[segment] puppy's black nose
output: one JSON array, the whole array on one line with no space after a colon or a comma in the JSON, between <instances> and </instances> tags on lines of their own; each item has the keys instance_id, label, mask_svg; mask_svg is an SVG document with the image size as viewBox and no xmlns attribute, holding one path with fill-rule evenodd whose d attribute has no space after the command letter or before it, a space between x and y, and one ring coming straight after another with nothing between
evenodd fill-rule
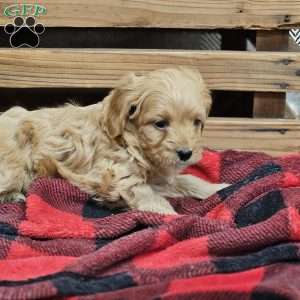
<instances>
[{"instance_id":1,"label":"puppy's black nose","mask_svg":"<svg viewBox=\"0 0 300 300\"><path fill-rule=\"evenodd\" d=\"M186 161L192 156L192 152L191 150L186 148L181 148L183 149L180 149L176 151L178 156L181 159L179 160Z\"/></svg>"}]
</instances>

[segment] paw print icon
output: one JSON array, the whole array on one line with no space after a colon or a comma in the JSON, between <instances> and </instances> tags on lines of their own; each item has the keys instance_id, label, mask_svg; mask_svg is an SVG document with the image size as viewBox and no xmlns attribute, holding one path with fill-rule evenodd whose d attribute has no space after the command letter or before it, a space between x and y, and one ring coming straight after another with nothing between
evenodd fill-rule
<instances>
[{"instance_id":1,"label":"paw print icon","mask_svg":"<svg viewBox=\"0 0 300 300\"><path fill-rule=\"evenodd\" d=\"M13 19L13 23L6 24L4 28L5 32L10 35L10 44L12 48L27 47L33 48L38 47L40 41L40 35L44 33L45 29L44 25L40 23L36 23L35 18L30 16L25 19L19 16Z\"/></svg>"}]
</instances>

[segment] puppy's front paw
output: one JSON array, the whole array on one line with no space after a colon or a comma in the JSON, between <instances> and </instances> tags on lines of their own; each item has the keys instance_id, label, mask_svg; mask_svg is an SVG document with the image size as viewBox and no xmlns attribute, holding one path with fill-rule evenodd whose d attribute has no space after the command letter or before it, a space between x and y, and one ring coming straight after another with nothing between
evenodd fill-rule
<instances>
[{"instance_id":1,"label":"puppy's front paw","mask_svg":"<svg viewBox=\"0 0 300 300\"><path fill-rule=\"evenodd\" d=\"M131 189L130 195L126 193L122 195L124 199L130 208L136 209L141 211L145 211L158 213L163 214L173 214L171 215L177 214L167 199L161 196L156 192L147 184L143 184L135 186Z\"/></svg>"},{"instance_id":2,"label":"puppy's front paw","mask_svg":"<svg viewBox=\"0 0 300 300\"><path fill-rule=\"evenodd\" d=\"M215 184L216 190L215 192L217 192L230 186L232 184L222 183L220 184Z\"/></svg>"},{"instance_id":3,"label":"puppy's front paw","mask_svg":"<svg viewBox=\"0 0 300 300\"><path fill-rule=\"evenodd\" d=\"M145 204L138 206L137 209L143 211L147 211L156 213L166 215L177 215L177 213L171 205L170 206L170 207L159 206L149 205L143 205Z\"/></svg>"},{"instance_id":4,"label":"puppy's front paw","mask_svg":"<svg viewBox=\"0 0 300 300\"><path fill-rule=\"evenodd\" d=\"M220 184L223 185L222 189L226 188L232 185L233 184L225 183Z\"/></svg>"},{"instance_id":5,"label":"puppy's front paw","mask_svg":"<svg viewBox=\"0 0 300 300\"><path fill-rule=\"evenodd\" d=\"M226 183L222 183L220 184L209 184L211 185L202 191L201 190L201 195L202 193L204 199L209 197L213 195L219 191L231 185Z\"/></svg>"},{"instance_id":6,"label":"puppy's front paw","mask_svg":"<svg viewBox=\"0 0 300 300\"><path fill-rule=\"evenodd\" d=\"M151 201L147 202L139 203L136 208L141 211L144 211L158 213L162 214L175 215L177 214L173 207L167 202L168 203L160 203L159 205L156 203L151 203Z\"/></svg>"}]
</instances>

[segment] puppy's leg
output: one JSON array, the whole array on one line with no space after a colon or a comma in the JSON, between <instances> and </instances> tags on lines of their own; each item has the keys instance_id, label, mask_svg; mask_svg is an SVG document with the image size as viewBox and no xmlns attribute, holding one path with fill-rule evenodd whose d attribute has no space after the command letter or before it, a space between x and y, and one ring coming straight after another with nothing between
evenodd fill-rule
<instances>
[{"instance_id":1,"label":"puppy's leg","mask_svg":"<svg viewBox=\"0 0 300 300\"><path fill-rule=\"evenodd\" d=\"M230 185L225 183L217 184L210 183L199 178L188 174L184 175L177 175L174 179L173 183L166 186L156 186L155 188L161 195L169 197L181 197L188 196L200 199L205 199L214 194L220 190L225 188Z\"/></svg>"},{"instance_id":2,"label":"puppy's leg","mask_svg":"<svg viewBox=\"0 0 300 300\"><path fill-rule=\"evenodd\" d=\"M145 184L141 184L133 187L132 186L131 193L130 192L131 198L126 195L122 195L126 202L131 208L139 210L144 211L154 212L164 214L177 214L173 208L167 200L163 197L154 191L149 185Z\"/></svg>"},{"instance_id":3,"label":"puppy's leg","mask_svg":"<svg viewBox=\"0 0 300 300\"><path fill-rule=\"evenodd\" d=\"M140 184L137 182L141 182L141 179L132 175L125 173L123 175L119 168L120 173L117 177L111 170L103 173L99 172L98 174L87 174L83 175L74 173L64 167L59 163L55 162L59 174L84 191L95 196L101 202L110 204L117 203L122 199L131 209L135 209L143 211L148 211L165 214L176 214L173 208L168 201L157 193L147 184Z\"/></svg>"},{"instance_id":4,"label":"puppy's leg","mask_svg":"<svg viewBox=\"0 0 300 300\"><path fill-rule=\"evenodd\" d=\"M21 194L28 186L31 180L31 176L29 173L31 162L31 149L30 138L26 136L32 134L32 127L26 123L19 124L1 115L0 128L1 126L0 136L0 202L7 202L24 200L25 196Z\"/></svg>"},{"instance_id":5,"label":"puppy's leg","mask_svg":"<svg viewBox=\"0 0 300 300\"><path fill-rule=\"evenodd\" d=\"M24 181L24 177L25 175L23 170L21 169L15 169L11 170L12 166L6 165L2 162L0 165L1 168L0 173L0 202L16 202L25 200L25 196L22 194L22 190Z\"/></svg>"}]
</instances>

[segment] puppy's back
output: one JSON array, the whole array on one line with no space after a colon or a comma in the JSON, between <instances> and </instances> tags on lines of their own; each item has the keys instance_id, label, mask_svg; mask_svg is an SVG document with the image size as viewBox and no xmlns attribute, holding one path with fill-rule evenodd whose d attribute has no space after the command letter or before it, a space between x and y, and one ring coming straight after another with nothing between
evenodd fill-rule
<instances>
[{"instance_id":1,"label":"puppy's back","mask_svg":"<svg viewBox=\"0 0 300 300\"><path fill-rule=\"evenodd\" d=\"M5 117L12 118L16 120L19 120L24 117L28 114L28 111L22 107L18 106L15 106L4 112L0 114L0 118Z\"/></svg>"}]
</instances>

